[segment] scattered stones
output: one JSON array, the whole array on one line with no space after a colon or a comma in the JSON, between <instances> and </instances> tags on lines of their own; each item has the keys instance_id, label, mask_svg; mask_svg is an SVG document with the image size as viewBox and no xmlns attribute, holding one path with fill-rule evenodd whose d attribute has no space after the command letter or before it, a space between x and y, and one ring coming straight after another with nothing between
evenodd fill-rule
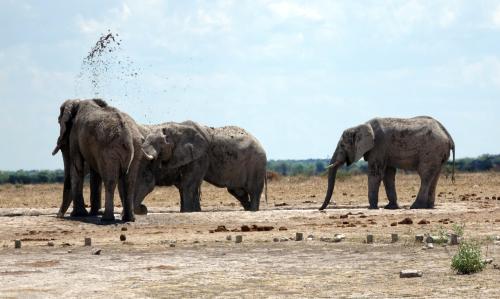
<instances>
[{"instance_id":1,"label":"scattered stones","mask_svg":"<svg viewBox=\"0 0 500 299\"><path fill-rule=\"evenodd\" d=\"M393 222L389 225L392 226L397 226L397 222Z\"/></svg>"},{"instance_id":2,"label":"scattered stones","mask_svg":"<svg viewBox=\"0 0 500 299\"><path fill-rule=\"evenodd\" d=\"M121 231L126 231L129 229L126 227L121 227Z\"/></svg>"},{"instance_id":3,"label":"scattered stones","mask_svg":"<svg viewBox=\"0 0 500 299\"><path fill-rule=\"evenodd\" d=\"M84 239L84 246L91 246L91 242L92 244L91 238L87 237Z\"/></svg>"},{"instance_id":4,"label":"scattered stones","mask_svg":"<svg viewBox=\"0 0 500 299\"><path fill-rule=\"evenodd\" d=\"M400 278L409 278L422 277L423 273L422 271L410 269L411 270L404 270L400 271Z\"/></svg>"},{"instance_id":5,"label":"scattered stones","mask_svg":"<svg viewBox=\"0 0 500 299\"><path fill-rule=\"evenodd\" d=\"M120 237L120 241L126 241L126 236L123 234L121 234Z\"/></svg>"},{"instance_id":6,"label":"scattered stones","mask_svg":"<svg viewBox=\"0 0 500 299\"><path fill-rule=\"evenodd\" d=\"M366 243L369 244L373 243L374 239L374 236L372 234L368 234L366 237Z\"/></svg>"},{"instance_id":7,"label":"scattered stones","mask_svg":"<svg viewBox=\"0 0 500 299\"><path fill-rule=\"evenodd\" d=\"M227 241L231 241L232 240L232 236L231 235L227 235L226 238Z\"/></svg>"},{"instance_id":8,"label":"scattered stones","mask_svg":"<svg viewBox=\"0 0 500 299\"><path fill-rule=\"evenodd\" d=\"M19 249L21 248L21 240L15 240L14 243L14 248Z\"/></svg>"},{"instance_id":9,"label":"scattered stones","mask_svg":"<svg viewBox=\"0 0 500 299\"><path fill-rule=\"evenodd\" d=\"M250 227L246 225L242 225L244 226L241 226L241 232L259 231L269 231L274 229L274 227L272 226L263 226L253 225Z\"/></svg>"},{"instance_id":10,"label":"scattered stones","mask_svg":"<svg viewBox=\"0 0 500 299\"><path fill-rule=\"evenodd\" d=\"M278 230L280 231L284 231L288 230L286 227L282 226L281 227L280 226Z\"/></svg>"},{"instance_id":11,"label":"scattered stones","mask_svg":"<svg viewBox=\"0 0 500 299\"><path fill-rule=\"evenodd\" d=\"M450 237L450 244L453 245L458 245L459 243L459 238L457 234L451 234Z\"/></svg>"},{"instance_id":12,"label":"scattered stones","mask_svg":"<svg viewBox=\"0 0 500 299\"><path fill-rule=\"evenodd\" d=\"M424 235L418 234L420 235L416 235L415 237L415 241L418 242L423 242L424 240Z\"/></svg>"},{"instance_id":13,"label":"scattered stones","mask_svg":"<svg viewBox=\"0 0 500 299\"><path fill-rule=\"evenodd\" d=\"M302 241L303 239L303 233L297 232L295 237L295 241Z\"/></svg>"},{"instance_id":14,"label":"scattered stones","mask_svg":"<svg viewBox=\"0 0 500 299\"><path fill-rule=\"evenodd\" d=\"M96 249L92 251L92 255L100 255L102 251L101 249Z\"/></svg>"},{"instance_id":15,"label":"scattered stones","mask_svg":"<svg viewBox=\"0 0 500 299\"><path fill-rule=\"evenodd\" d=\"M236 235L235 239L235 243L242 243L243 237L242 235Z\"/></svg>"},{"instance_id":16,"label":"scattered stones","mask_svg":"<svg viewBox=\"0 0 500 299\"><path fill-rule=\"evenodd\" d=\"M63 242L61 245L62 247L66 247L71 246L71 244L67 242Z\"/></svg>"},{"instance_id":17,"label":"scattered stones","mask_svg":"<svg viewBox=\"0 0 500 299\"><path fill-rule=\"evenodd\" d=\"M418 223L419 225L423 225L430 224L430 221L429 221L425 219L421 219Z\"/></svg>"},{"instance_id":18,"label":"scattered stones","mask_svg":"<svg viewBox=\"0 0 500 299\"><path fill-rule=\"evenodd\" d=\"M47 246L52 247L54 246L54 242L50 241L47 243Z\"/></svg>"},{"instance_id":19,"label":"scattered stones","mask_svg":"<svg viewBox=\"0 0 500 299\"><path fill-rule=\"evenodd\" d=\"M170 246L168 247L171 247L172 248L176 246L176 244L172 243L168 245Z\"/></svg>"},{"instance_id":20,"label":"scattered stones","mask_svg":"<svg viewBox=\"0 0 500 299\"><path fill-rule=\"evenodd\" d=\"M228 232L228 230L224 225L220 225L213 231L218 232Z\"/></svg>"},{"instance_id":21,"label":"scattered stones","mask_svg":"<svg viewBox=\"0 0 500 299\"><path fill-rule=\"evenodd\" d=\"M391 242L394 243L398 241L398 234L396 233L392 233L391 236Z\"/></svg>"},{"instance_id":22,"label":"scattered stones","mask_svg":"<svg viewBox=\"0 0 500 299\"><path fill-rule=\"evenodd\" d=\"M340 215L339 219L340 217L340 219L347 218L348 218L348 214L344 214L346 215Z\"/></svg>"},{"instance_id":23,"label":"scattered stones","mask_svg":"<svg viewBox=\"0 0 500 299\"><path fill-rule=\"evenodd\" d=\"M413 224L413 222L411 218L407 217L402 220L397 223L400 224L404 224L406 225Z\"/></svg>"},{"instance_id":24,"label":"scattered stones","mask_svg":"<svg viewBox=\"0 0 500 299\"><path fill-rule=\"evenodd\" d=\"M486 264L490 264L494 261L493 260L492 258L487 258L483 260L483 263Z\"/></svg>"}]
</instances>

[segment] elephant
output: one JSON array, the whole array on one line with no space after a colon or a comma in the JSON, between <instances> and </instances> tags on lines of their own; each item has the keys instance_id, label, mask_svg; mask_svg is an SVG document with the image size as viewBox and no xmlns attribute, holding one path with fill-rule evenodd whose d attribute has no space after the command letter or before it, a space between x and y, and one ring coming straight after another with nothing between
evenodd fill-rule
<instances>
[{"instance_id":1,"label":"elephant","mask_svg":"<svg viewBox=\"0 0 500 299\"><path fill-rule=\"evenodd\" d=\"M136 195L137 205L141 202L146 194L150 192L155 184L174 185L178 188L181 200L181 212L188 212L201 211L200 202L200 187L203 180L221 188L226 188L230 194L239 200L245 210L252 211L259 210L260 199L264 186L267 191L266 174L266 166L267 160L265 151L255 137L239 127L231 126L216 128L203 126L191 121L187 121L180 123L170 122L152 127L150 133L146 137L142 145L143 154L152 164L144 166L142 170L150 173L147 175L139 175L137 189L140 194ZM265 194L267 201L267 192Z\"/></svg>"},{"instance_id":2,"label":"elephant","mask_svg":"<svg viewBox=\"0 0 500 299\"><path fill-rule=\"evenodd\" d=\"M136 180L141 160L143 156L141 149L143 137L138 126L131 117L115 108L110 106L103 99L91 99L89 100L67 100L61 105L59 118L60 132L56 146L52 154L55 155L60 149L63 154L65 173L65 180L62 203L58 213L58 217L63 217L72 199L74 208L71 216L86 216L87 212L84 206L82 191L86 163L88 165L91 176L91 214L96 214L100 206L100 194L101 182L104 182L105 196L105 209L102 221L114 221L114 207L113 203L114 191L118 183L123 206L122 222L134 221L134 200Z\"/></svg>"},{"instance_id":3,"label":"elephant","mask_svg":"<svg viewBox=\"0 0 500 299\"><path fill-rule=\"evenodd\" d=\"M345 130L342 135L332 156L328 171L328 185L324 202L320 209L324 209L328 206L334 190L336 174L339 167L346 163L347 166L357 161L362 157L368 162L368 189L369 209L378 209L378 194L381 181L383 181L389 202L384 208L393 209L398 208L395 184L396 169L416 170L420 177L421 183L419 192L411 208L415 209L434 208L435 192L442 166L448 161L451 149L453 156L452 181L454 183L455 151L455 145L452 138L444 126L434 118L427 116L419 116L411 118L374 118L363 124Z\"/></svg>"}]
</instances>

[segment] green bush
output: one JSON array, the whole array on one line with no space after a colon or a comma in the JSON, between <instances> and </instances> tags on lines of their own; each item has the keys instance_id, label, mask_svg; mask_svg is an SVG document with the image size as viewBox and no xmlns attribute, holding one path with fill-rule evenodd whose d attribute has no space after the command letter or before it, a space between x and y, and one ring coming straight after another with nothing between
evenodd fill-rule
<instances>
[{"instance_id":1,"label":"green bush","mask_svg":"<svg viewBox=\"0 0 500 299\"><path fill-rule=\"evenodd\" d=\"M459 247L457 253L453 256L452 260L451 267L460 274L470 274L482 271L484 269L485 265L482 259L480 246L475 242L469 241L464 241Z\"/></svg>"}]
</instances>

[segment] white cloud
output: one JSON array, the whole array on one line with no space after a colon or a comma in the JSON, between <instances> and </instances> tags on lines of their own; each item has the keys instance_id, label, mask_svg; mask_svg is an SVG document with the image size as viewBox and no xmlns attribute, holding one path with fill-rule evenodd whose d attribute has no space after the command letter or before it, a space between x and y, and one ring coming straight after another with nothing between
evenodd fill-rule
<instances>
[{"instance_id":1,"label":"white cloud","mask_svg":"<svg viewBox=\"0 0 500 299\"><path fill-rule=\"evenodd\" d=\"M500 5L498 5L494 10L492 16L491 14L491 19L495 27L500 28Z\"/></svg>"},{"instance_id":2,"label":"white cloud","mask_svg":"<svg viewBox=\"0 0 500 299\"><path fill-rule=\"evenodd\" d=\"M323 19L323 17L317 9L310 7L305 6L290 2L273 2L268 4L268 8L276 15L284 19L293 18L300 18L313 21L319 21Z\"/></svg>"},{"instance_id":3,"label":"white cloud","mask_svg":"<svg viewBox=\"0 0 500 299\"><path fill-rule=\"evenodd\" d=\"M444 28L450 27L455 21L457 17L457 13L456 12L452 10L447 8L448 9L445 9L441 16L440 15L439 22L440 26Z\"/></svg>"}]
</instances>

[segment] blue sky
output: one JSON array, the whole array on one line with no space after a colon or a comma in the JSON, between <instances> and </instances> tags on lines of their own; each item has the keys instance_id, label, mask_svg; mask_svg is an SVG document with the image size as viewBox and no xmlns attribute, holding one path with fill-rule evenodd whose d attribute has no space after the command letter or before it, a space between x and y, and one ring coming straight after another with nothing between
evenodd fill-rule
<instances>
[{"instance_id":1,"label":"blue sky","mask_svg":"<svg viewBox=\"0 0 500 299\"><path fill-rule=\"evenodd\" d=\"M62 167L62 157L50 155L58 135L57 117L60 105L64 99L92 97L97 92L115 106L127 112L142 124L191 119L210 126L237 125L245 128L259 139L272 159L323 158L330 156L343 130L378 116L409 117L428 114L440 120L455 138L458 157L475 156L485 153L500 153L500 1L170 1L20 1L0 0L0 7L0 169L53 169ZM130 62L127 70L138 72L137 76L122 76L117 66L100 76L101 88L93 90L86 77L78 79L83 59L100 35L109 29L121 36L122 46L112 59Z\"/></svg>"}]
</instances>

